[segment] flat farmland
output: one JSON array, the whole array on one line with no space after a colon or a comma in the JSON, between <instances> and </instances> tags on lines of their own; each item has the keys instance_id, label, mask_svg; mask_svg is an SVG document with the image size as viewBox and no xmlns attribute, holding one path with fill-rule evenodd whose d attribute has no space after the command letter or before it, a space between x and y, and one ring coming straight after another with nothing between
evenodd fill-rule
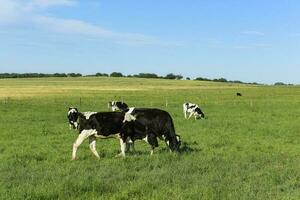
<instances>
[{"instance_id":1,"label":"flat farmland","mask_svg":"<svg viewBox=\"0 0 300 200\"><path fill-rule=\"evenodd\" d=\"M196 81L125 78L102 78L82 77L79 78L0 79L0 199L149 199L281 199L300 199L300 86L270 86L220 83ZM153 107L163 109L170 113L174 121L176 131L182 138L182 154L176 155L169 152L161 140L152 157L150 154L150 146L142 141L137 141L135 145L137 151L128 153L126 158L114 158L120 149L118 139L97 139L97 150L102 159L98 160L92 155L86 140L78 149L77 160L71 161L72 145L78 135L77 131L69 130L66 114L69 107L74 105L81 111L108 111L107 102L113 100L124 100L129 106L140 107ZM198 103L208 119L200 120L184 120L182 106L184 102ZM244 95L238 98L235 92L240 92Z\"/></svg>"}]
</instances>

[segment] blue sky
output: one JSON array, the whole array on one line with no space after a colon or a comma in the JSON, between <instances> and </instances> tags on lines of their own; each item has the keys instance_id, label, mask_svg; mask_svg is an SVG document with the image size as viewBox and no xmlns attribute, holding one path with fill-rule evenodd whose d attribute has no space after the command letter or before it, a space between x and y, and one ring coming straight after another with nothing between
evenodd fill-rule
<instances>
[{"instance_id":1,"label":"blue sky","mask_svg":"<svg viewBox=\"0 0 300 200\"><path fill-rule=\"evenodd\" d=\"M171 72L188 77L226 78L230 80L239 80L247 82L273 83L277 81L282 81L288 83L300 84L300 2L296 0L190 0L59 0L0 0L0 72L41 72L45 73L64 72L77 72L85 74L119 71L125 74L132 74L142 72L149 72L164 75Z\"/></svg>"}]
</instances>

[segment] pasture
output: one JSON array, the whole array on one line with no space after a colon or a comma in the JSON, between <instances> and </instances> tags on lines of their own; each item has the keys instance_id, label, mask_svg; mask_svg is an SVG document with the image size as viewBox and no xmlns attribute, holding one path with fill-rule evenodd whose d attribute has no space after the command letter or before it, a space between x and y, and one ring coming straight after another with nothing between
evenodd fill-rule
<instances>
[{"instance_id":1,"label":"pasture","mask_svg":"<svg viewBox=\"0 0 300 200\"><path fill-rule=\"evenodd\" d=\"M43 78L41 79L4 79L0 81L0 199L154 199L273 199L300 199L300 86L275 87L191 81L120 78ZM169 112L173 118L177 134L182 138L182 154L175 155L168 152L164 143L160 141L152 157L150 154L150 146L142 141L135 142L137 153L128 153L126 158L114 158L120 149L118 139L97 139L97 150L102 159L97 160L90 151L86 140L78 149L77 160L71 161L72 145L78 135L77 131L69 130L66 113L69 106L76 106L81 111L108 111L107 101L123 99L129 106L142 107L154 107L163 109ZM204 120L184 120L182 106L185 101L197 103L208 117ZM238 98L235 92L240 92L244 95Z\"/></svg>"}]
</instances>

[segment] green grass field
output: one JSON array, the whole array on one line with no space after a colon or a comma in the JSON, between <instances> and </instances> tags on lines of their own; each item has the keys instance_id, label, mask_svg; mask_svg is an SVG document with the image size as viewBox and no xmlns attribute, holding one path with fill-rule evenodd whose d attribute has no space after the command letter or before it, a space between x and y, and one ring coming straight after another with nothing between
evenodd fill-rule
<instances>
[{"instance_id":1,"label":"green grass field","mask_svg":"<svg viewBox=\"0 0 300 200\"><path fill-rule=\"evenodd\" d=\"M146 199L264 199L300 199L300 87L294 86L279 87L244 85L194 81L160 80L123 78L45 78L41 79L0 79L0 199ZM69 130L66 113L69 106L76 106L81 111L108 111L107 102L114 99L123 100L131 106L140 107L154 107L167 110L173 117L177 134L181 135L183 152L179 155L170 154L162 141L152 157L150 155L150 146L142 141L136 141L136 153L129 153L126 158L114 158L119 151L119 141L115 139L97 140L97 150L102 158L98 161L90 151L86 140L78 149L77 160L71 161L72 145L78 135L77 131ZM182 104L185 101L198 103L208 118L205 120L188 120L183 119ZM236 97L235 92L241 92L244 96Z\"/></svg>"}]
</instances>

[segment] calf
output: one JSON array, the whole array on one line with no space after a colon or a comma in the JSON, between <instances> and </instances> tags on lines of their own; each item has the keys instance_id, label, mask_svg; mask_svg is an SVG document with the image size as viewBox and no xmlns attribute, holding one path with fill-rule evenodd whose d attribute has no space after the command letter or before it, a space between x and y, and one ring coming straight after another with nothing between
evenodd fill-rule
<instances>
[{"instance_id":1,"label":"calf","mask_svg":"<svg viewBox=\"0 0 300 200\"><path fill-rule=\"evenodd\" d=\"M125 157L126 142L130 143L131 142L133 143L135 140L140 139L144 140L151 145L151 156L153 153L155 147L158 147L158 143L157 138L165 141L169 149L174 152L179 152L179 148L181 143L179 136L175 134L175 130L172 118L168 112L159 109L137 108L130 108L128 112L126 112L124 119L124 124L123 129L121 133L121 148L121 154Z\"/></svg>"},{"instance_id":2,"label":"calf","mask_svg":"<svg viewBox=\"0 0 300 200\"><path fill-rule=\"evenodd\" d=\"M118 101L113 101L108 103L112 110L113 111L127 111L128 109L128 105L126 103Z\"/></svg>"},{"instance_id":3,"label":"calf","mask_svg":"<svg viewBox=\"0 0 300 200\"><path fill-rule=\"evenodd\" d=\"M205 116L203 112L201 110L198 105L191 103L184 103L183 106L184 117L187 119L190 119L192 115L193 116L195 117L195 120L198 119L204 118ZM189 115L187 118L188 113Z\"/></svg>"},{"instance_id":4,"label":"calf","mask_svg":"<svg viewBox=\"0 0 300 200\"><path fill-rule=\"evenodd\" d=\"M242 96L242 93L237 92L236 95L237 96Z\"/></svg>"},{"instance_id":5,"label":"calf","mask_svg":"<svg viewBox=\"0 0 300 200\"><path fill-rule=\"evenodd\" d=\"M100 158L96 150L96 137L103 138L112 138L110 137L120 138L120 134L123 124L124 117L124 113L118 112L80 112L75 108L69 108L68 115L69 122L70 126L79 130L79 135L74 144L73 145L72 160L76 159L76 153L78 148L85 139L89 138L89 145L92 152L97 158ZM77 119L80 123L78 125Z\"/></svg>"}]
</instances>

